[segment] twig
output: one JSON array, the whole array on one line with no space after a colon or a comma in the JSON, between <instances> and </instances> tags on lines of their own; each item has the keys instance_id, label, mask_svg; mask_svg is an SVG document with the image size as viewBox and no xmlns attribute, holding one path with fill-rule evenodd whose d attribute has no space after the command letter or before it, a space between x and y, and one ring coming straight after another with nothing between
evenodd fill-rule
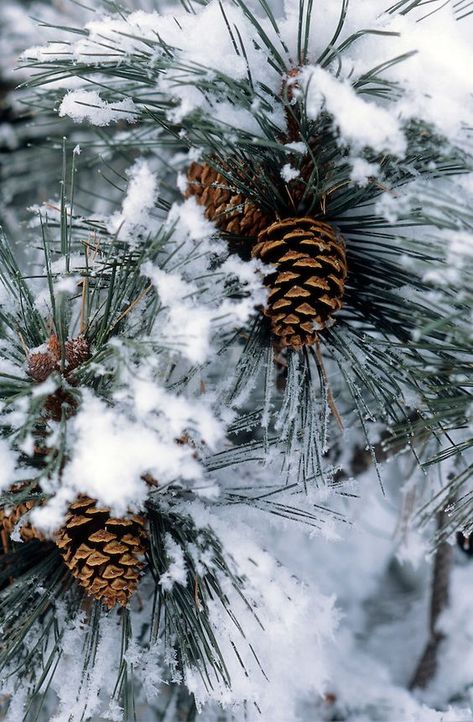
<instances>
[{"instance_id":1,"label":"twig","mask_svg":"<svg viewBox=\"0 0 473 722\"><path fill-rule=\"evenodd\" d=\"M429 628L429 637L423 654L420 660L409 685L409 689L425 689L435 676L438 663L438 649L445 636L437 627L438 620L444 609L448 606L450 573L452 565L453 547L446 542L441 542L437 548L435 555L432 583ZM441 511L437 516L437 526L439 533L447 522L446 511Z\"/></svg>"}]
</instances>

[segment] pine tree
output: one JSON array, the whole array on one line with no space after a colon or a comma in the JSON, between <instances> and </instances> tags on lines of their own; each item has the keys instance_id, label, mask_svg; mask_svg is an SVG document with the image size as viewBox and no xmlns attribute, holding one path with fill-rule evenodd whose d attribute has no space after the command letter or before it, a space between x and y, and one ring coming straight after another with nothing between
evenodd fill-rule
<instances>
[{"instance_id":1,"label":"pine tree","mask_svg":"<svg viewBox=\"0 0 473 722\"><path fill-rule=\"evenodd\" d=\"M5 219L23 215L17 171L29 156L51 186L23 237L15 220L0 239L0 673L5 720L377 719L421 714L422 708L407 691L432 682L447 635L437 626L447 601L452 538L468 553L473 517L471 487L471 174L473 108L467 84L454 61L429 54L429 31L445 27L453 44L463 42L472 11L469 1L449 7L420 0L362 3L187 2L160 16L106 0L92 22L81 26L87 8L72 11L71 23L47 22L52 41L45 47L26 50L21 63L27 78L19 92L30 121L53 125L38 145L7 154L4 185L12 189ZM398 507L397 538L416 533L436 556L428 647L404 689L382 682L362 702L349 695L356 673L347 669L348 654L329 651L337 616L332 608L329 566L337 567L350 544L348 529L361 494L369 510L379 503ZM341 535L349 540L327 552L320 571L322 591L298 579L298 557L319 555L313 537ZM405 583L396 561L377 578L385 594ZM402 498L383 462L390 460L404 474ZM310 531L299 550L299 527Z\"/></svg>"}]
</instances>

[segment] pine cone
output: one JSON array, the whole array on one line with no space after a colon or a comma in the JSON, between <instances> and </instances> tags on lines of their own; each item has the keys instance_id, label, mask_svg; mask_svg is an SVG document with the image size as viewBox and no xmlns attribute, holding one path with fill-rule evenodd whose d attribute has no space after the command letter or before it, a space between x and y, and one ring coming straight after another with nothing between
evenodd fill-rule
<instances>
[{"instance_id":1,"label":"pine cone","mask_svg":"<svg viewBox=\"0 0 473 722\"><path fill-rule=\"evenodd\" d=\"M8 541L15 527L24 515L32 509L34 505L34 501L27 501L14 507L9 513L4 509L0 510L0 532L4 554L8 551ZM18 531L23 542L27 542L35 539L43 541L45 537L28 522L21 525Z\"/></svg>"},{"instance_id":2,"label":"pine cone","mask_svg":"<svg viewBox=\"0 0 473 722\"><path fill-rule=\"evenodd\" d=\"M111 609L117 603L125 607L137 587L143 563L139 558L144 554L146 537L143 518L135 515L128 518L112 518L109 509L97 507L95 500L81 495L70 507L64 526L58 533L55 541L69 570L88 594L100 600Z\"/></svg>"},{"instance_id":3,"label":"pine cone","mask_svg":"<svg viewBox=\"0 0 473 722\"><path fill-rule=\"evenodd\" d=\"M59 341L54 333L41 348L32 351L28 354L27 363L27 372L36 382L43 382L55 371L61 371L61 351ZM82 335L73 339L67 339L64 345L65 366L63 373L66 378L81 364L89 358L90 354L90 350L88 342Z\"/></svg>"},{"instance_id":4,"label":"pine cone","mask_svg":"<svg viewBox=\"0 0 473 722\"><path fill-rule=\"evenodd\" d=\"M27 359L27 372L33 379L39 383L44 382L54 371L59 369L60 365L60 349L58 340L56 335L52 335L48 340L48 342L38 349L29 352Z\"/></svg>"},{"instance_id":5,"label":"pine cone","mask_svg":"<svg viewBox=\"0 0 473 722\"><path fill-rule=\"evenodd\" d=\"M90 348L87 340L82 336L67 340L64 345L64 369L61 368L61 350L57 336L53 334L44 346L29 353L27 360L27 371L30 377L39 383L44 381L55 371L62 373L69 383L74 383L73 372L90 357ZM64 408L66 416L70 416L76 411L76 402L72 394L63 389L59 389L47 397L44 406L44 410L48 418L57 421L61 420Z\"/></svg>"},{"instance_id":6,"label":"pine cone","mask_svg":"<svg viewBox=\"0 0 473 722\"><path fill-rule=\"evenodd\" d=\"M71 339L67 339L64 344L65 348L65 362L66 360L65 376L67 377L83 363L89 359L90 355L90 347L86 338L82 335Z\"/></svg>"},{"instance_id":7,"label":"pine cone","mask_svg":"<svg viewBox=\"0 0 473 722\"><path fill-rule=\"evenodd\" d=\"M238 190L230 185L228 180L209 165L192 162L187 174L188 184L185 196L189 197L194 196L199 204L205 207L205 216L216 224L220 230L230 234L245 237L256 237L260 231L268 225L269 219L257 206L240 194Z\"/></svg>"},{"instance_id":8,"label":"pine cone","mask_svg":"<svg viewBox=\"0 0 473 722\"><path fill-rule=\"evenodd\" d=\"M265 283L270 289L268 304L265 313L271 320L272 331L279 340L281 346L296 349L315 343L318 331L330 325L332 314L341 308L347 270L344 238L332 225L307 217L277 221L260 233L252 252L253 256L276 267L276 271L265 276Z\"/></svg>"}]
</instances>

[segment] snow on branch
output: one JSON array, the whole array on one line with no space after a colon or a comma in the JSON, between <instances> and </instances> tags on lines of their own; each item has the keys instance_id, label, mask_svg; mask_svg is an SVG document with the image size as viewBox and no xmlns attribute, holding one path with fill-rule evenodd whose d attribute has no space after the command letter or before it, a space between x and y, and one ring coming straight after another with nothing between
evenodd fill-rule
<instances>
[{"instance_id":1,"label":"snow on branch","mask_svg":"<svg viewBox=\"0 0 473 722\"><path fill-rule=\"evenodd\" d=\"M132 123L136 122L138 118L138 109L130 98L124 98L122 101L108 102L101 98L97 91L79 89L68 92L64 97L60 105L58 113L61 117L68 116L76 122L82 122L87 121L97 126L105 126L122 121L126 121Z\"/></svg>"}]
</instances>

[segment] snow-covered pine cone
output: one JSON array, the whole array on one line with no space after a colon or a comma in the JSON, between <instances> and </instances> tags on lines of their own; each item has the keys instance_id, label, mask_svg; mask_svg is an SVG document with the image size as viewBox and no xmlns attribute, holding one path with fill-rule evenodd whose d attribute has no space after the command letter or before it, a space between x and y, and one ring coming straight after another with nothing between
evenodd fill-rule
<instances>
[{"instance_id":1,"label":"snow-covered pine cone","mask_svg":"<svg viewBox=\"0 0 473 722\"><path fill-rule=\"evenodd\" d=\"M55 541L68 568L87 594L101 601L110 608L118 604L125 606L137 588L143 566L142 558L145 551L146 537L143 518L136 515L125 518L112 517L108 508L98 507L96 501L86 496L82 496L70 505L64 526L57 534Z\"/></svg>"},{"instance_id":2,"label":"snow-covered pine cone","mask_svg":"<svg viewBox=\"0 0 473 722\"><path fill-rule=\"evenodd\" d=\"M0 525L1 545L5 554L8 550L10 537L16 526L21 520L23 516L32 509L35 504L33 501L27 501L16 506L8 512L5 508L0 510ZM19 526L18 531L20 537L23 542L27 542L35 539L43 541L45 537L27 521Z\"/></svg>"},{"instance_id":3,"label":"snow-covered pine cone","mask_svg":"<svg viewBox=\"0 0 473 722\"><path fill-rule=\"evenodd\" d=\"M35 381L39 383L43 382L54 372L61 373L70 384L74 384L74 371L90 357L90 348L87 339L82 335L65 341L64 348L64 369L61 364L61 348L57 337L54 333L43 346L29 352L27 359L27 373ZM68 392L63 389L59 389L45 398L44 411L47 417L56 421L60 421L64 411L67 417L75 413L76 405L74 397Z\"/></svg>"},{"instance_id":4,"label":"snow-covered pine cone","mask_svg":"<svg viewBox=\"0 0 473 722\"><path fill-rule=\"evenodd\" d=\"M221 231L234 235L244 237L256 237L260 231L268 225L269 221L268 217L253 203L240 194L238 190L230 185L228 180L206 163L193 162L189 168L187 174L188 184L185 197L195 197L198 203L204 207L206 217L215 223Z\"/></svg>"},{"instance_id":5,"label":"snow-covered pine cone","mask_svg":"<svg viewBox=\"0 0 473 722\"><path fill-rule=\"evenodd\" d=\"M333 314L342 307L347 267L344 238L332 224L306 217L277 221L259 233L258 240L253 249L252 255L275 267L275 271L265 276L265 283L269 288L268 304L265 313L271 320L272 331L282 347L290 347L297 350L316 341L317 332L329 325Z\"/></svg>"},{"instance_id":6,"label":"snow-covered pine cone","mask_svg":"<svg viewBox=\"0 0 473 722\"><path fill-rule=\"evenodd\" d=\"M27 369L29 376L38 382L43 382L55 371L62 372L66 378L77 368L89 358L90 354L90 348L88 342L83 335L75 338L66 340L64 346L65 366L63 371L61 368L61 348L57 337L54 333L43 346L30 352L27 359Z\"/></svg>"}]
</instances>

